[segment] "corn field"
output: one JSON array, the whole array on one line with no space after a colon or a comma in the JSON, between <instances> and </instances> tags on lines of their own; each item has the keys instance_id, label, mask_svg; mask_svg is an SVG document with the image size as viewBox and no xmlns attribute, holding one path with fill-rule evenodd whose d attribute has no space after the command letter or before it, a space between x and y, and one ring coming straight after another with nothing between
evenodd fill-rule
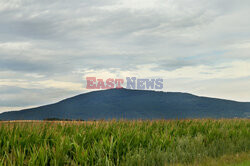
<instances>
[{"instance_id":1,"label":"corn field","mask_svg":"<svg viewBox=\"0 0 250 166\"><path fill-rule=\"evenodd\" d=\"M246 165L250 165L250 120L245 119L223 120L217 120L207 119L205 120L183 120L133 121L122 120L80 122L0 122L0 165L110 165L155 165L159 166L164 165L207 165L211 164L210 160L227 165L231 162L242 162ZM226 162L219 160L224 157Z\"/></svg>"}]
</instances>

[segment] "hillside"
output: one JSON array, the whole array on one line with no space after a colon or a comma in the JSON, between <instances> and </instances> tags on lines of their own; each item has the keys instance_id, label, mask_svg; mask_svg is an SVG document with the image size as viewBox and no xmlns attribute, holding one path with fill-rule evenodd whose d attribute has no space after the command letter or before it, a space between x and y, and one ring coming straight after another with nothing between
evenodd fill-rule
<instances>
[{"instance_id":1,"label":"hillside","mask_svg":"<svg viewBox=\"0 0 250 166\"><path fill-rule=\"evenodd\" d=\"M42 120L48 118L73 119L91 120L98 119L109 119L114 118L118 119L122 118L131 119L154 119L199 118L245 118L249 117L250 111L250 102L239 102L213 98L201 97L186 93L172 92L142 91L144 90L113 89L108 89L110 90L96 91L87 93L63 100L57 103L40 107L18 111L7 112L0 114L0 120Z\"/></svg>"}]
</instances>

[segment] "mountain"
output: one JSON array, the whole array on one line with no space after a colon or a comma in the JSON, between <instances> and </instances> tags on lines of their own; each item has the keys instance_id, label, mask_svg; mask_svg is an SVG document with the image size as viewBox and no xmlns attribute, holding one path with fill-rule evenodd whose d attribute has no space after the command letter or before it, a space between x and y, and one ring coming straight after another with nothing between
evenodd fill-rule
<instances>
[{"instance_id":1,"label":"mountain","mask_svg":"<svg viewBox=\"0 0 250 166\"><path fill-rule=\"evenodd\" d=\"M250 112L250 102L241 102L205 97L201 97L186 93L170 92L164 92L140 90L118 89L110 89L108 90L96 91L83 94L70 98L66 99L54 104L18 111L5 112L0 115L0 120L42 120L48 118L73 119L91 120L100 119L109 119L114 118L118 119L122 118L131 119L159 119L204 118L249 118Z\"/></svg>"}]
</instances>

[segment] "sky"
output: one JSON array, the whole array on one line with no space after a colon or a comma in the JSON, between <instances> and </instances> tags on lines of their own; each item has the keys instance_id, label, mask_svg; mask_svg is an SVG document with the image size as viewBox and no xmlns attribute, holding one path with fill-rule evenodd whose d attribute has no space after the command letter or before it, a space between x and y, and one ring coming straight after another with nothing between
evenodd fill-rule
<instances>
[{"instance_id":1,"label":"sky","mask_svg":"<svg viewBox=\"0 0 250 166\"><path fill-rule=\"evenodd\" d=\"M121 0L53 0L0 0L0 112L27 108L52 103L68 97L87 92L85 79L89 76L100 78L124 78L134 76L138 78L164 78L164 91L171 91L186 92L201 96L206 96L241 101L250 101L250 0L244 0Z\"/></svg>"}]
</instances>

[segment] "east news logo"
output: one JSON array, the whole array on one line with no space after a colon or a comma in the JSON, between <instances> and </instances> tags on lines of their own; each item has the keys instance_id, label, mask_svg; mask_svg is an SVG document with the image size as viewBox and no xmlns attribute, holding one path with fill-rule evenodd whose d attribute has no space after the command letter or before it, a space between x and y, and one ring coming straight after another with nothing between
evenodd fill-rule
<instances>
[{"instance_id":1,"label":"east news logo","mask_svg":"<svg viewBox=\"0 0 250 166\"><path fill-rule=\"evenodd\" d=\"M126 84L124 79L119 79L109 78L105 80L106 79L98 79L95 77L86 77L87 84L86 89L107 89L118 88L137 89L143 90L148 89L163 89L163 80L162 78L154 79L138 79L135 77L126 77Z\"/></svg>"}]
</instances>

